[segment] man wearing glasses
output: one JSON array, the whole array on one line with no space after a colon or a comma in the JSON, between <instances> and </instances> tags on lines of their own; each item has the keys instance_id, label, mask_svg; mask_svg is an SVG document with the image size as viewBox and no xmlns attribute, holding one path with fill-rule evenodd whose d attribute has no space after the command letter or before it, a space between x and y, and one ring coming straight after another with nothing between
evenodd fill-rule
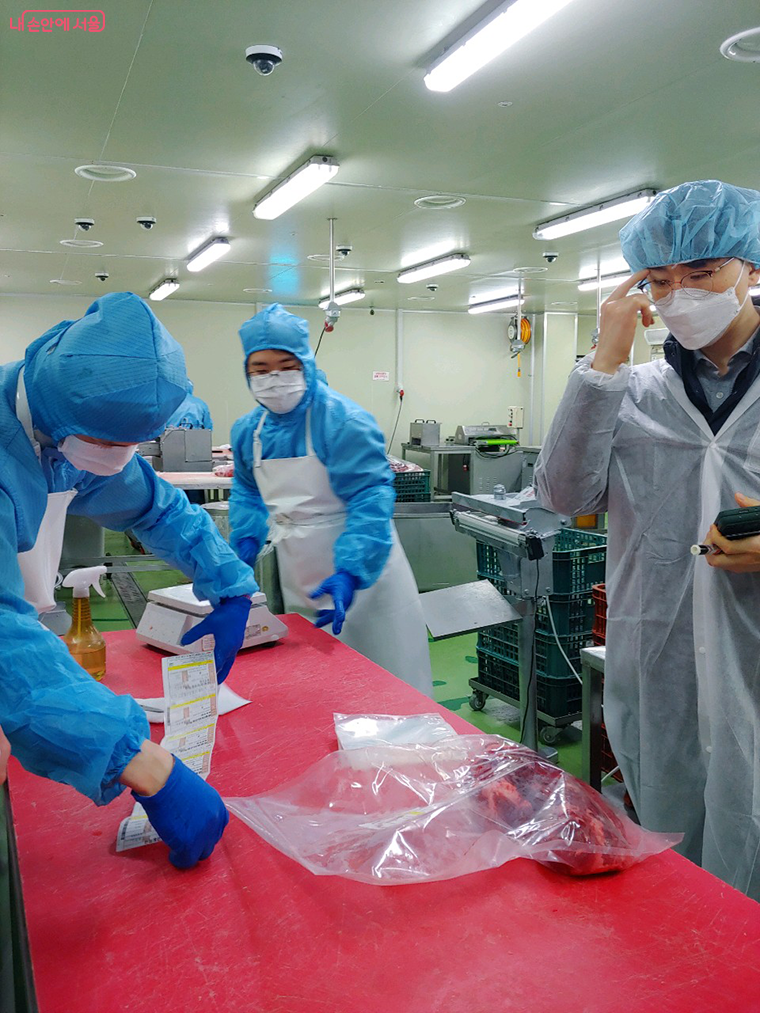
<instances>
[{"instance_id":1,"label":"man wearing glasses","mask_svg":"<svg viewBox=\"0 0 760 1013\"><path fill-rule=\"evenodd\" d=\"M614 291L602 307L598 348L575 369L546 439L536 470L537 493L545 504L570 515L609 511L607 648L604 708L610 740L641 822L651 829L685 832L681 853L760 901L760 538L728 543L710 526L720 509L753 505L760 497L760 315L749 292L760 280L760 193L711 180L683 184L660 194L620 232L624 257L636 273ZM653 306L670 333L665 343L665 359L633 367L628 365L637 321L653 324ZM725 551L695 559L688 549L710 532L707 541Z\"/></svg>"}]
</instances>

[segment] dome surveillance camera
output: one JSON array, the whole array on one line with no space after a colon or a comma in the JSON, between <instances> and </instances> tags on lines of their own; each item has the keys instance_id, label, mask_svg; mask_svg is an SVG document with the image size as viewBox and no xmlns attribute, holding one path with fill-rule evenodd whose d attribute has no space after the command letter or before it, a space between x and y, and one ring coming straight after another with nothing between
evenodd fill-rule
<instances>
[{"instance_id":1,"label":"dome surveillance camera","mask_svg":"<svg viewBox=\"0 0 760 1013\"><path fill-rule=\"evenodd\" d=\"M547 251L542 253L542 257L546 260L548 264L552 264L558 260L559 253L555 252L551 252Z\"/></svg>"},{"instance_id":2,"label":"dome surveillance camera","mask_svg":"<svg viewBox=\"0 0 760 1013\"><path fill-rule=\"evenodd\" d=\"M156 222L156 218L152 216L138 216L136 220L139 225L145 230L151 230L155 226Z\"/></svg>"},{"instance_id":3,"label":"dome surveillance camera","mask_svg":"<svg viewBox=\"0 0 760 1013\"><path fill-rule=\"evenodd\" d=\"M340 256L344 258L348 256L352 251L352 245L348 244L337 244L336 247L336 251Z\"/></svg>"},{"instance_id":4,"label":"dome surveillance camera","mask_svg":"<svg viewBox=\"0 0 760 1013\"><path fill-rule=\"evenodd\" d=\"M93 228L95 224L94 219L88 218L76 218L75 221L75 226L79 228L81 231L86 232Z\"/></svg>"},{"instance_id":5,"label":"dome surveillance camera","mask_svg":"<svg viewBox=\"0 0 760 1013\"><path fill-rule=\"evenodd\" d=\"M440 286L436 283L432 282L426 285L427 290L433 293L437 292Z\"/></svg>"},{"instance_id":6,"label":"dome surveillance camera","mask_svg":"<svg viewBox=\"0 0 760 1013\"><path fill-rule=\"evenodd\" d=\"M274 70L283 60L283 53L279 48L267 45L255 45L247 47L245 54L246 59L261 76L269 76Z\"/></svg>"},{"instance_id":7,"label":"dome surveillance camera","mask_svg":"<svg viewBox=\"0 0 760 1013\"><path fill-rule=\"evenodd\" d=\"M104 282L109 278L109 272L104 270L96 272L95 276L99 281Z\"/></svg>"}]
</instances>

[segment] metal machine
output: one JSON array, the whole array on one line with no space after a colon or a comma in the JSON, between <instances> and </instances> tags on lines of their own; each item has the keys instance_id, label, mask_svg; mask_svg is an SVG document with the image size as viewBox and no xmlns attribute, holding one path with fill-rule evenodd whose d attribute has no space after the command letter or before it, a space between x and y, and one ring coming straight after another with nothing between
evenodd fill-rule
<instances>
[{"instance_id":1,"label":"metal machine","mask_svg":"<svg viewBox=\"0 0 760 1013\"><path fill-rule=\"evenodd\" d=\"M441 424L434 420L427 420L417 419L410 424L410 445L428 447L440 445L441 440Z\"/></svg>"},{"instance_id":2,"label":"metal machine","mask_svg":"<svg viewBox=\"0 0 760 1013\"><path fill-rule=\"evenodd\" d=\"M174 587L151 591L148 596L148 603L136 631L137 638L143 642L174 654L213 650L213 635L208 636L189 646L181 646L182 636L199 623L214 609L210 602L197 599L193 593L191 585L180 585ZM260 592L251 596L251 608L246 627L242 648L272 643L287 636L288 628L269 611L266 596Z\"/></svg>"},{"instance_id":3,"label":"metal machine","mask_svg":"<svg viewBox=\"0 0 760 1013\"><path fill-rule=\"evenodd\" d=\"M511 408L507 410L512 422L505 424L459 425L454 437L440 442L440 424L431 420L417 420L410 424L410 442L402 444L402 456L422 464L430 470L434 496L449 497L455 492L474 495L491 493L496 485L502 485L509 491L517 491L532 482L532 468L538 454L538 448L519 447L518 434L522 421L522 408Z\"/></svg>"},{"instance_id":4,"label":"metal machine","mask_svg":"<svg viewBox=\"0 0 760 1013\"><path fill-rule=\"evenodd\" d=\"M212 429L195 429L169 428L157 439L139 444L138 453L147 460L157 472L196 472L211 471L213 467L212 452Z\"/></svg>"},{"instance_id":5,"label":"metal machine","mask_svg":"<svg viewBox=\"0 0 760 1013\"><path fill-rule=\"evenodd\" d=\"M553 567L552 554L555 536L562 528L570 527L571 519L544 508L529 489L509 496L502 490L497 490L497 495L477 495L453 494L452 520L456 529L496 549L510 601L521 616L518 647L519 687L522 740L529 748L538 749L537 724L536 681L534 670L534 646L537 602L553 592ZM470 679L470 685L475 693L483 696L492 695L507 699L492 688L480 683L478 679Z\"/></svg>"}]
</instances>

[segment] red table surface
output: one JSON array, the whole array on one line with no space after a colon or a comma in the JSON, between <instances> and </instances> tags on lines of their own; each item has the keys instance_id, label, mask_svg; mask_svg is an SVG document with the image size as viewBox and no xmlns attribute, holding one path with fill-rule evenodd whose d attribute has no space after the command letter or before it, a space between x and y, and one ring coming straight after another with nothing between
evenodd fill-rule
<instances>
[{"instance_id":1,"label":"red table surface","mask_svg":"<svg viewBox=\"0 0 760 1013\"><path fill-rule=\"evenodd\" d=\"M119 855L113 850L117 826L134 804L129 793L99 809L71 789L28 774L14 761L10 782L28 929L40 1013L459 1013L562 1010L571 1013L677 1013L760 1010L760 906L669 851L617 876L571 879L522 859L500 868L441 883L379 888L334 877L315 877L263 841L234 816L214 856L189 872L172 868L163 843ZM229 683L253 704L220 719L211 780L224 796L245 796L273 789L336 747L332 712L443 713L459 732L472 727L297 616L287 616L291 634L282 644L241 654ZM160 653L138 644L132 631L108 634L107 684L116 691L161 695Z\"/></svg>"}]
</instances>

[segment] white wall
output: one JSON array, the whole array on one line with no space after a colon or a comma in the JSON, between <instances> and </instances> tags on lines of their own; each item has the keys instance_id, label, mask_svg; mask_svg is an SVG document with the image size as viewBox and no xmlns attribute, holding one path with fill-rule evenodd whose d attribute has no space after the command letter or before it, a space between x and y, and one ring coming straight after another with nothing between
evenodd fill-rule
<instances>
[{"instance_id":1,"label":"white wall","mask_svg":"<svg viewBox=\"0 0 760 1013\"><path fill-rule=\"evenodd\" d=\"M522 356L522 379L517 378L517 362L509 357L505 316L470 316L464 313L401 312L403 336L403 383L406 394L393 448L399 454L401 442L407 440L409 422L420 416L442 422L442 437L453 435L456 425L503 421L506 406L523 405L527 419L531 411L529 355ZM151 306L159 318L183 346L197 394L208 402L215 424L215 440L226 442L232 422L254 405L243 377L243 356L237 332L242 322L257 310L254 304L212 303L171 299ZM345 309L334 332L325 334L317 363L327 372L329 384L371 411L389 438L396 416L396 312ZM0 297L0 363L22 358L26 346L56 322L81 317L91 300L74 296L4 296ZM313 345L317 342L324 317L317 308L292 307L293 311L309 320ZM372 381L373 370L390 372L391 381Z\"/></svg>"}]
</instances>

